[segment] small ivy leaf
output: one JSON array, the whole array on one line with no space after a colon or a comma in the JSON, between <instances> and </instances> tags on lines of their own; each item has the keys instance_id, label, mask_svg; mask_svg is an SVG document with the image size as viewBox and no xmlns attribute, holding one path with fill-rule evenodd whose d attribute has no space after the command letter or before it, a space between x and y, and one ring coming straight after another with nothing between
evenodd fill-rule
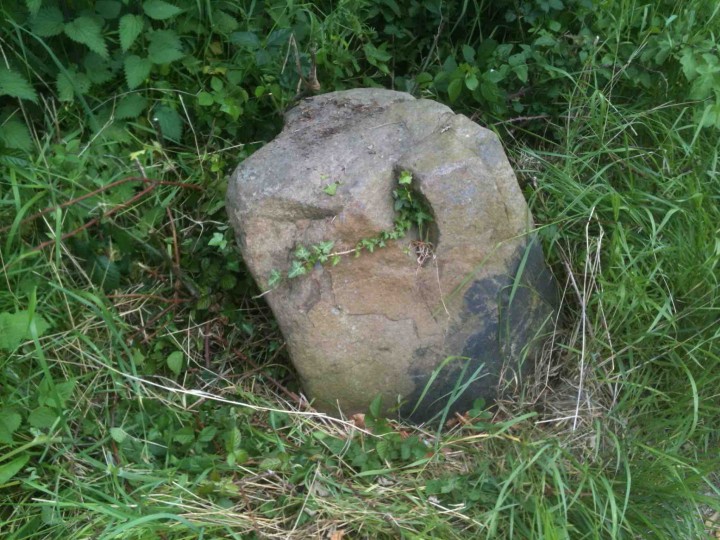
<instances>
[{"instance_id":1,"label":"small ivy leaf","mask_svg":"<svg viewBox=\"0 0 720 540\"><path fill-rule=\"evenodd\" d=\"M295 258L301 261L306 261L310 258L311 254L306 247L301 245L295 250L294 254Z\"/></svg>"},{"instance_id":2,"label":"small ivy leaf","mask_svg":"<svg viewBox=\"0 0 720 540\"><path fill-rule=\"evenodd\" d=\"M126 14L119 20L119 33L121 48L123 52L127 52L133 44L137 38L142 32L144 26L145 20L142 16L138 15Z\"/></svg>"},{"instance_id":3,"label":"small ivy leaf","mask_svg":"<svg viewBox=\"0 0 720 540\"><path fill-rule=\"evenodd\" d=\"M335 266L341 261L341 257L338 255L334 255L331 261L331 265L334 266Z\"/></svg>"},{"instance_id":4,"label":"small ivy leaf","mask_svg":"<svg viewBox=\"0 0 720 540\"><path fill-rule=\"evenodd\" d=\"M174 351L167 357L166 362L169 369L177 376L179 376L181 372L184 358L184 353L181 351Z\"/></svg>"},{"instance_id":5,"label":"small ivy leaf","mask_svg":"<svg viewBox=\"0 0 720 540\"><path fill-rule=\"evenodd\" d=\"M34 89L25 78L24 76L16 71L0 66L0 96L5 95L34 102L37 103L37 95Z\"/></svg>"},{"instance_id":6,"label":"small ivy leaf","mask_svg":"<svg viewBox=\"0 0 720 540\"><path fill-rule=\"evenodd\" d=\"M319 243L317 246L319 250L321 253L326 255L330 254L330 253L334 246L334 241L326 241Z\"/></svg>"},{"instance_id":7,"label":"small ivy leaf","mask_svg":"<svg viewBox=\"0 0 720 540\"><path fill-rule=\"evenodd\" d=\"M301 262L297 260L293 260L291 266L290 270L288 272L288 278L292 279L298 277L307 273L307 269L305 267Z\"/></svg>"},{"instance_id":8,"label":"small ivy leaf","mask_svg":"<svg viewBox=\"0 0 720 540\"><path fill-rule=\"evenodd\" d=\"M268 287L273 288L282 281L282 276L281 272L276 269L273 269L269 277L268 282Z\"/></svg>"},{"instance_id":9,"label":"small ivy leaf","mask_svg":"<svg viewBox=\"0 0 720 540\"><path fill-rule=\"evenodd\" d=\"M412 180L412 174L408 171L402 171L399 178L398 183L402 185L407 185L411 184ZM397 198L397 192L394 192L394 193Z\"/></svg>"},{"instance_id":10,"label":"small ivy leaf","mask_svg":"<svg viewBox=\"0 0 720 540\"><path fill-rule=\"evenodd\" d=\"M340 183L336 181L326 186L323 190L326 194L330 196L334 196Z\"/></svg>"},{"instance_id":11,"label":"small ivy leaf","mask_svg":"<svg viewBox=\"0 0 720 540\"><path fill-rule=\"evenodd\" d=\"M0 488L15 476L19 472L22 470L29 460L30 454L24 454L7 463L0 465Z\"/></svg>"}]
</instances>

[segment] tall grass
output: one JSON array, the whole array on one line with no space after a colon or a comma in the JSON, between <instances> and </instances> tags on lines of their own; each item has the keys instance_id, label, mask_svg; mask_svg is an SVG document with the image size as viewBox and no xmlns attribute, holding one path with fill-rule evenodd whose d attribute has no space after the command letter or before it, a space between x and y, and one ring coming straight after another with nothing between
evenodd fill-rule
<instances>
[{"instance_id":1,"label":"tall grass","mask_svg":"<svg viewBox=\"0 0 720 540\"><path fill-rule=\"evenodd\" d=\"M717 136L698 125L697 104L660 91L631 97L622 82L632 65L615 66L608 79L604 63L590 57L580 72L563 72L565 92L554 98L560 114L496 124L530 202L548 261L563 288L562 318L529 389L502 402L489 413L450 419L440 430L379 418L370 411L363 418L335 419L314 412L302 396L277 329L234 249L223 208L224 173L252 148L218 147L215 135L195 127L199 117L186 116L194 138L188 147L162 143L141 119L124 133L95 134L72 106L57 108L48 97L43 119L47 134L27 120L34 138L32 152L4 151L0 156L0 530L3 538L457 538L641 538L674 539L707 538L720 511L718 472L720 360L720 185ZM706 6L692 1L656 12L635 2L611 3L604 15L615 22L603 51L635 46L638 55L654 29L637 23L643 14L670 16ZM315 33L338 47L336 56L359 54L360 46L340 42L371 27L360 10L343 3L320 14L306 6ZM482 34L482 3L457 4L470 15L467 37ZM33 56L10 37L2 37L2 49ZM695 29L710 36L716 11ZM464 27L458 22L451 36L457 42ZM410 41L397 44L397 51L412 49ZM440 62L430 54L425 67Z\"/></svg>"}]
</instances>

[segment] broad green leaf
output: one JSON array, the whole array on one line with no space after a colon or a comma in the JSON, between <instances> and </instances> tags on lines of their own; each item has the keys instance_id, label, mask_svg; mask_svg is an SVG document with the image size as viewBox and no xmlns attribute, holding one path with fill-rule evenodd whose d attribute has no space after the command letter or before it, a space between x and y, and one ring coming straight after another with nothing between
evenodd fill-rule
<instances>
[{"instance_id":1,"label":"broad green leaf","mask_svg":"<svg viewBox=\"0 0 720 540\"><path fill-rule=\"evenodd\" d=\"M448 93L450 101L454 103L460 95L462 89L463 81L462 79L455 79L450 82L448 89Z\"/></svg>"},{"instance_id":2,"label":"broad green leaf","mask_svg":"<svg viewBox=\"0 0 720 540\"><path fill-rule=\"evenodd\" d=\"M475 90L478 86L479 82L476 75L473 73L468 73L465 79L465 84L467 88L471 91Z\"/></svg>"},{"instance_id":3,"label":"broad green leaf","mask_svg":"<svg viewBox=\"0 0 720 540\"><path fill-rule=\"evenodd\" d=\"M119 285L120 279L120 270L115 262L105 255L100 255L93 258L90 272L90 276L94 283L102 286L105 291L116 289Z\"/></svg>"},{"instance_id":4,"label":"broad green leaf","mask_svg":"<svg viewBox=\"0 0 720 540\"><path fill-rule=\"evenodd\" d=\"M186 426L176 431L173 435L173 440L181 444L188 444L192 443L195 439L195 435L193 427Z\"/></svg>"},{"instance_id":5,"label":"broad green leaf","mask_svg":"<svg viewBox=\"0 0 720 540\"><path fill-rule=\"evenodd\" d=\"M152 63L149 59L139 57L135 55L130 55L124 60L125 76L128 87L132 90L136 88L145 81L150 74Z\"/></svg>"},{"instance_id":6,"label":"broad green leaf","mask_svg":"<svg viewBox=\"0 0 720 540\"><path fill-rule=\"evenodd\" d=\"M125 441L127 437L127 433L121 428L114 427L110 429L110 435L112 439L118 443L121 443Z\"/></svg>"},{"instance_id":7,"label":"broad green leaf","mask_svg":"<svg viewBox=\"0 0 720 540\"><path fill-rule=\"evenodd\" d=\"M38 387L38 401L40 405L57 408L64 408L66 403L72 396L76 382L75 379L72 379L55 384L53 389L47 378L44 378Z\"/></svg>"},{"instance_id":8,"label":"broad green leaf","mask_svg":"<svg viewBox=\"0 0 720 540\"><path fill-rule=\"evenodd\" d=\"M473 64L475 60L475 55L476 53L474 48L466 44L462 45L462 51L463 57L467 63Z\"/></svg>"},{"instance_id":9,"label":"broad green leaf","mask_svg":"<svg viewBox=\"0 0 720 540\"><path fill-rule=\"evenodd\" d=\"M223 249L227 246L227 241L224 236L224 233L220 232L214 232L213 237L209 240L208 245L215 247L219 247Z\"/></svg>"},{"instance_id":10,"label":"broad green leaf","mask_svg":"<svg viewBox=\"0 0 720 540\"><path fill-rule=\"evenodd\" d=\"M680 61L685 76L688 81L693 81L697 74L697 64L694 51L692 48L688 47L683 49Z\"/></svg>"},{"instance_id":11,"label":"broad green leaf","mask_svg":"<svg viewBox=\"0 0 720 540\"><path fill-rule=\"evenodd\" d=\"M213 28L216 32L227 35L236 30L239 26L238 20L223 11L213 11Z\"/></svg>"},{"instance_id":12,"label":"broad green leaf","mask_svg":"<svg viewBox=\"0 0 720 540\"><path fill-rule=\"evenodd\" d=\"M41 37L50 37L62 33L64 26L64 20L62 12L56 7L47 7L39 11L36 16L31 19L30 26L33 33Z\"/></svg>"},{"instance_id":13,"label":"broad green leaf","mask_svg":"<svg viewBox=\"0 0 720 540\"><path fill-rule=\"evenodd\" d=\"M27 151L32 148L32 140L27 126L22 122L14 118L0 124L0 139L6 147Z\"/></svg>"},{"instance_id":14,"label":"broad green leaf","mask_svg":"<svg viewBox=\"0 0 720 540\"><path fill-rule=\"evenodd\" d=\"M369 408L370 415L374 418L380 418L382 403L382 396L378 394L372 401Z\"/></svg>"},{"instance_id":15,"label":"broad green leaf","mask_svg":"<svg viewBox=\"0 0 720 540\"><path fill-rule=\"evenodd\" d=\"M0 409L0 444L5 444L9 445L13 443L12 436L15 431L21 426L22 419L20 414L10 409Z\"/></svg>"},{"instance_id":16,"label":"broad green leaf","mask_svg":"<svg viewBox=\"0 0 720 540\"><path fill-rule=\"evenodd\" d=\"M150 44L148 48L148 57L154 64L166 64L180 59L185 56L182 50L182 44L180 39L174 31L170 30L160 30L153 32L150 36Z\"/></svg>"},{"instance_id":17,"label":"broad green leaf","mask_svg":"<svg viewBox=\"0 0 720 540\"><path fill-rule=\"evenodd\" d=\"M126 14L119 20L119 30L120 42L123 53L124 52L128 51L142 31L144 26L145 19L139 15Z\"/></svg>"},{"instance_id":18,"label":"broad green leaf","mask_svg":"<svg viewBox=\"0 0 720 540\"><path fill-rule=\"evenodd\" d=\"M58 417L57 413L48 407L42 406L33 410L28 417L28 421L32 427L43 429L47 429L52 427Z\"/></svg>"},{"instance_id":19,"label":"broad green leaf","mask_svg":"<svg viewBox=\"0 0 720 540\"><path fill-rule=\"evenodd\" d=\"M513 71L521 82L526 83L528 79L528 68L526 64L519 64L513 68Z\"/></svg>"},{"instance_id":20,"label":"broad green leaf","mask_svg":"<svg viewBox=\"0 0 720 540\"><path fill-rule=\"evenodd\" d=\"M199 433L198 438L198 442L210 442L216 435L218 431L218 428L214 426L208 426L203 428L201 432Z\"/></svg>"},{"instance_id":21,"label":"broad green leaf","mask_svg":"<svg viewBox=\"0 0 720 540\"><path fill-rule=\"evenodd\" d=\"M175 110L167 106L162 105L154 109L153 120L157 123L164 138L174 141L179 142L182 136L183 126L181 117Z\"/></svg>"},{"instance_id":22,"label":"broad green leaf","mask_svg":"<svg viewBox=\"0 0 720 540\"><path fill-rule=\"evenodd\" d=\"M271 456L263 459L258 465L259 469L265 471L277 470L282 466L282 462L280 458Z\"/></svg>"},{"instance_id":23,"label":"broad green leaf","mask_svg":"<svg viewBox=\"0 0 720 540\"><path fill-rule=\"evenodd\" d=\"M26 0L25 3L28 10L31 14L32 15L36 15L38 12L42 4L42 0Z\"/></svg>"},{"instance_id":24,"label":"broad green leaf","mask_svg":"<svg viewBox=\"0 0 720 540\"><path fill-rule=\"evenodd\" d=\"M364 44L363 48L367 58L375 65L373 61L374 60L381 62L385 62L389 61L393 56L385 50L385 45L378 48L369 43L365 45Z\"/></svg>"},{"instance_id":25,"label":"broad green leaf","mask_svg":"<svg viewBox=\"0 0 720 540\"><path fill-rule=\"evenodd\" d=\"M229 36L230 42L236 45L249 48L254 50L260 47L261 41L259 37L255 33L249 32L242 31L238 32L234 32Z\"/></svg>"},{"instance_id":26,"label":"broad green leaf","mask_svg":"<svg viewBox=\"0 0 720 540\"><path fill-rule=\"evenodd\" d=\"M74 91L71 78L67 76L64 72L60 72L57 79L56 84L58 95L58 99L61 101L72 102L74 98Z\"/></svg>"},{"instance_id":27,"label":"broad green leaf","mask_svg":"<svg viewBox=\"0 0 720 540\"><path fill-rule=\"evenodd\" d=\"M220 285L223 290L230 290L234 289L237 285L237 278L232 274L228 274L223 275L220 280Z\"/></svg>"},{"instance_id":28,"label":"broad green leaf","mask_svg":"<svg viewBox=\"0 0 720 540\"><path fill-rule=\"evenodd\" d=\"M715 89L720 88L720 77L719 77L712 73L701 73L692 83L689 98L697 100L703 100L711 96Z\"/></svg>"},{"instance_id":29,"label":"broad green leaf","mask_svg":"<svg viewBox=\"0 0 720 540\"><path fill-rule=\"evenodd\" d=\"M184 357L184 353L181 351L174 351L167 356L166 362L168 367L176 376L180 375L182 369Z\"/></svg>"},{"instance_id":30,"label":"broad green leaf","mask_svg":"<svg viewBox=\"0 0 720 540\"><path fill-rule=\"evenodd\" d=\"M5 312L0 312L0 349L13 350L24 340L30 338L29 329L30 320L28 311L24 310L13 313ZM37 331L40 337L48 330L50 326L37 312L34 317Z\"/></svg>"},{"instance_id":31,"label":"broad green leaf","mask_svg":"<svg viewBox=\"0 0 720 540\"><path fill-rule=\"evenodd\" d=\"M108 51L102 33L102 28L96 19L85 16L81 16L64 26L64 32L72 40L85 45L91 50L104 58L108 58Z\"/></svg>"},{"instance_id":32,"label":"broad green leaf","mask_svg":"<svg viewBox=\"0 0 720 540\"><path fill-rule=\"evenodd\" d=\"M209 93L204 91L198 94L198 104L201 106L210 106L214 104L214 100L213 95Z\"/></svg>"},{"instance_id":33,"label":"broad green leaf","mask_svg":"<svg viewBox=\"0 0 720 540\"><path fill-rule=\"evenodd\" d=\"M86 94L89 90L91 86L91 82L85 74L74 71L68 71L67 75L65 72L59 72L57 80L58 98L62 101L73 101L75 93L82 95Z\"/></svg>"},{"instance_id":34,"label":"broad green leaf","mask_svg":"<svg viewBox=\"0 0 720 540\"><path fill-rule=\"evenodd\" d=\"M376 450L377 454L380 459L384 460L388 459L391 450L389 440L379 440L376 445Z\"/></svg>"},{"instance_id":35,"label":"broad green leaf","mask_svg":"<svg viewBox=\"0 0 720 540\"><path fill-rule=\"evenodd\" d=\"M117 18L121 11L122 7L121 3L115 0L97 0L95 3L95 10L99 15L105 19L113 19Z\"/></svg>"},{"instance_id":36,"label":"broad green leaf","mask_svg":"<svg viewBox=\"0 0 720 540\"><path fill-rule=\"evenodd\" d=\"M111 80L114 76L110 62L91 50L86 56L83 64L85 69L85 74L92 84L103 84Z\"/></svg>"},{"instance_id":37,"label":"broad green leaf","mask_svg":"<svg viewBox=\"0 0 720 540\"><path fill-rule=\"evenodd\" d=\"M0 96L5 95L34 102L37 102L37 95L35 91L23 75L14 70L9 69L0 64Z\"/></svg>"},{"instance_id":38,"label":"broad green leaf","mask_svg":"<svg viewBox=\"0 0 720 540\"><path fill-rule=\"evenodd\" d=\"M143 10L148 17L157 20L163 20L168 19L183 11L182 9L163 0L146 0L143 4Z\"/></svg>"},{"instance_id":39,"label":"broad green leaf","mask_svg":"<svg viewBox=\"0 0 720 540\"><path fill-rule=\"evenodd\" d=\"M147 107L148 105L148 100L139 94L135 93L136 94L131 94L124 97L118 102L115 112L115 117L119 119L134 119L140 116Z\"/></svg>"},{"instance_id":40,"label":"broad green leaf","mask_svg":"<svg viewBox=\"0 0 720 540\"><path fill-rule=\"evenodd\" d=\"M0 487L2 487L19 472L22 470L29 460L29 454L22 454L22 455L5 464L0 465Z\"/></svg>"}]
</instances>

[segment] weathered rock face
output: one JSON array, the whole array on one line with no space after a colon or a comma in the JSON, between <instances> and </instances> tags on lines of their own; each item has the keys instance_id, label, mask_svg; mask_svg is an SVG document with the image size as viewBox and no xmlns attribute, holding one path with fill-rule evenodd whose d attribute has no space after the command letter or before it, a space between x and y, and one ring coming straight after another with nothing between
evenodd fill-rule
<instances>
[{"instance_id":1,"label":"weathered rock face","mask_svg":"<svg viewBox=\"0 0 720 540\"><path fill-rule=\"evenodd\" d=\"M533 220L497 136L439 103L388 90L363 89L324 94L302 102L287 114L285 128L278 137L243 162L232 176L226 202L245 262L261 287L266 288L273 270L287 271L297 247L332 240L334 253L352 249L361 240L393 228L395 215L393 194L402 170L412 173L414 190L430 207L434 220L426 240L432 243L432 254L422 265L412 234L359 257L344 257L338 265L318 265L306 275L284 281L266 296L289 346L291 357L316 408L337 414L364 412L379 393L386 409L399 405L401 414L425 421L451 402L449 410L466 411L476 398L495 399L501 376L519 376L532 361L540 335L552 328L554 281L545 266L541 249L529 234ZM339 183L333 197L322 190L335 182Z\"/></svg>"}]
</instances>

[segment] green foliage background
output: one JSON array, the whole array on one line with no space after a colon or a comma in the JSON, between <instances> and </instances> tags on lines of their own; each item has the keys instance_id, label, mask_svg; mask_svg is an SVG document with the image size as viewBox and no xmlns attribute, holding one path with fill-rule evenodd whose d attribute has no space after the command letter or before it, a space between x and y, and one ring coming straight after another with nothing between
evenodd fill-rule
<instances>
[{"instance_id":1,"label":"green foliage background","mask_svg":"<svg viewBox=\"0 0 720 540\"><path fill-rule=\"evenodd\" d=\"M718 350L720 231L718 148L720 121L720 6L703 0L535 0L221 1L7 0L0 3L0 494L0 528L5 538L310 537L337 534L373 538L705 538L704 518L717 510L717 449L720 424ZM442 432L380 419L377 404L367 413L365 430L313 414L303 403L277 328L235 249L224 208L226 177L238 163L277 134L299 88L292 41L307 74L314 49L322 92L367 86L392 88L446 103L501 135L535 216L548 259L565 288L566 328L560 329L546 372L549 390L520 397L493 415L478 406L464 421Z\"/></svg>"}]
</instances>

